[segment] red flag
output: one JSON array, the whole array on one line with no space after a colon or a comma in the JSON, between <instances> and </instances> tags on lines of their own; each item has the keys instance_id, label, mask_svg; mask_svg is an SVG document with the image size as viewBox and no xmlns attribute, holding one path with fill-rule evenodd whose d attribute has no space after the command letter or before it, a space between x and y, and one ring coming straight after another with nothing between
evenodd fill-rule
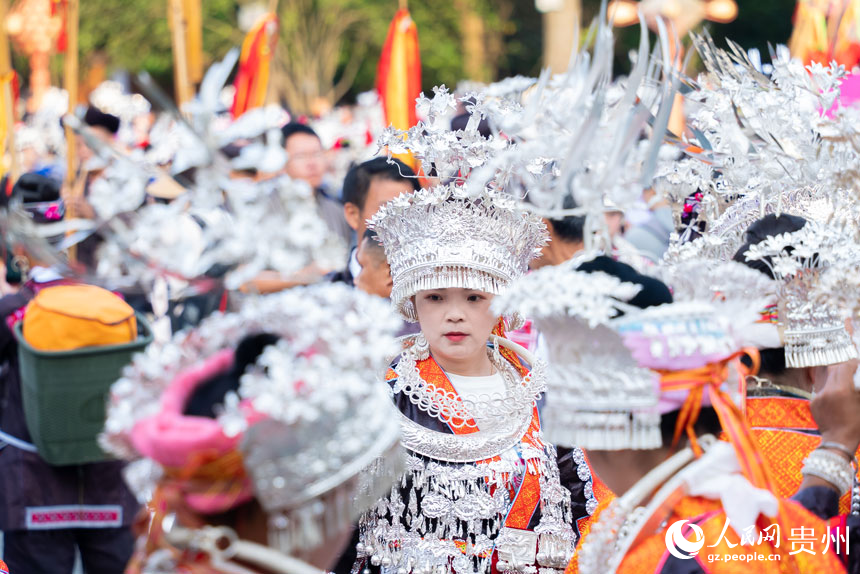
<instances>
[{"instance_id":1,"label":"red flag","mask_svg":"<svg viewBox=\"0 0 860 574\"><path fill-rule=\"evenodd\" d=\"M386 123L403 131L417 124L415 101L421 91L421 66L417 28L407 9L399 9L392 20L378 65L377 74L377 89L383 105ZM414 167L414 162L411 158L402 158Z\"/></svg>"},{"instance_id":2,"label":"red flag","mask_svg":"<svg viewBox=\"0 0 860 574\"><path fill-rule=\"evenodd\" d=\"M237 73L234 83L235 91L231 114L235 118L240 116L249 109L261 106L265 103L265 99L268 87L270 64L277 40L278 20L275 14L270 13L263 17L249 32L243 42Z\"/></svg>"},{"instance_id":3,"label":"red flag","mask_svg":"<svg viewBox=\"0 0 860 574\"><path fill-rule=\"evenodd\" d=\"M53 0L51 7L51 16L59 18L61 24L56 41L56 51L59 53L65 53L67 48L67 31L66 20L68 12L68 0Z\"/></svg>"}]
</instances>

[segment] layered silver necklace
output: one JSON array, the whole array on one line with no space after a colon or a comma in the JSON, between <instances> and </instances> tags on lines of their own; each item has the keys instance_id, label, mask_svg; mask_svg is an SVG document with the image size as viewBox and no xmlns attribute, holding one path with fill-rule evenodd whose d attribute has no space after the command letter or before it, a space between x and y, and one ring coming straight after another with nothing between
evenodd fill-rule
<instances>
[{"instance_id":1,"label":"layered silver necklace","mask_svg":"<svg viewBox=\"0 0 860 574\"><path fill-rule=\"evenodd\" d=\"M392 393L399 393L406 397L421 410L454 428L476 428L476 420L488 421L487 426L496 428L525 412L530 412L535 402L545 390L545 363L538 361L533 367L532 371L524 377L520 377L516 370L501 354L497 345L487 350L489 358L496 371L501 374L505 387L504 396L496 392L491 395L463 396L440 388L422 379L416 362L430 355L425 346L418 344L407 350L394 370L398 376L392 387Z\"/></svg>"}]
</instances>

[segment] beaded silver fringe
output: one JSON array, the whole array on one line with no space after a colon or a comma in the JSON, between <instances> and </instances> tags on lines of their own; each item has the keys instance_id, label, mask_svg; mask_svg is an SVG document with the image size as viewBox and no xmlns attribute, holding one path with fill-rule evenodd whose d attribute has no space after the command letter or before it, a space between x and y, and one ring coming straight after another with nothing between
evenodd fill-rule
<instances>
[{"instance_id":1,"label":"beaded silver fringe","mask_svg":"<svg viewBox=\"0 0 860 574\"><path fill-rule=\"evenodd\" d=\"M411 297L421 291L450 288L474 289L492 294L499 294L510 284L510 278L503 277L486 271L460 265L440 265L436 263L422 267L413 268L400 275L393 278L394 283L391 298L400 314L409 322L417 322L417 315Z\"/></svg>"},{"instance_id":2,"label":"beaded silver fringe","mask_svg":"<svg viewBox=\"0 0 860 574\"><path fill-rule=\"evenodd\" d=\"M362 519L359 525L361 541L357 547L359 558L367 558L372 565L400 573L449 574L456 572L488 573L490 569L492 552L504 541L497 538L503 529L506 515L512 502L508 493L515 470L514 464L501 460L488 463L444 464L428 459L410 456L407 462L409 470L385 498L381 498ZM547 451L535 451L526 455L526 472L539 474L541 484L540 523L534 531L551 530L548 542L556 542L566 564L573 552L576 538L570 527L572 520L569 492L560 487L554 449L549 446ZM546 568L546 574L557 571Z\"/></svg>"},{"instance_id":3,"label":"beaded silver fringe","mask_svg":"<svg viewBox=\"0 0 860 574\"><path fill-rule=\"evenodd\" d=\"M802 368L816 366L825 366L840 363L857 357L857 351L846 330L842 326L828 330L808 331L786 331L784 337L784 344L786 363L788 368Z\"/></svg>"},{"instance_id":4,"label":"beaded silver fringe","mask_svg":"<svg viewBox=\"0 0 860 574\"><path fill-rule=\"evenodd\" d=\"M656 410L625 412L598 412L576 411L567 416L548 409L544 415L545 421L544 432L548 440L554 444L575 445L587 450L651 450L662 447L662 437L660 429L660 415ZM552 419L564 418L564 422Z\"/></svg>"},{"instance_id":5,"label":"beaded silver fringe","mask_svg":"<svg viewBox=\"0 0 860 574\"><path fill-rule=\"evenodd\" d=\"M318 498L298 508L269 514L268 525L269 546L290 555L297 551L313 549L351 528L360 515L390 491L392 480L401 475L404 469L403 451L397 442L384 454L376 459L358 475Z\"/></svg>"}]
</instances>

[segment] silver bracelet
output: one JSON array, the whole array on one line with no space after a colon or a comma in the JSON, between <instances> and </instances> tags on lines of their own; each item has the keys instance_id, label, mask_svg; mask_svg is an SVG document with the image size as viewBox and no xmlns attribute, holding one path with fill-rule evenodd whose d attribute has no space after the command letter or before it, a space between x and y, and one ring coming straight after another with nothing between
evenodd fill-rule
<instances>
[{"instance_id":1,"label":"silver bracelet","mask_svg":"<svg viewBox=\"0 0 860 574\"><path fill-rule=\"evenodd\" d=\"M841 495L850 491L854 481L854 467L843 456L827 450L816 449L805 459L802 471L802 476L814 476L823 479L837 488Z\"/></svg>"},{"instance_id":2,"label":"silver bracelet","mask_svg":"<svg viewBox=\"0 0 860 574\"><path fill-rule=\"evenodd\" d=\"M854 467L857 468L858 462L854 452L853 452L847 447L839 443L831 441L824 441L816 448L820 449L833 450L843 453Z\"/></svg>"}]
</instances>

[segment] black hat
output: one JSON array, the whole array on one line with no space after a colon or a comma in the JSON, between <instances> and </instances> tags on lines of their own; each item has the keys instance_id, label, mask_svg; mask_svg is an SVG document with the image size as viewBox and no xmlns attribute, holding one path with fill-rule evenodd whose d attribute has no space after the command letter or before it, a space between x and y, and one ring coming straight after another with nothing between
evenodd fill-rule
<instances>
[{"instance_id":1,"label":"black hat","mask_svg":"<svg viewBox=\"0 0 860 574\"><path fill-rule=\"evenodd\" d=\"M618 278L624 282L641 285L643 289L627 303L640 308L645 308L674 302L670 289L660 280L640 273L631 266L613 259L607 256L599 256L580 265L577 270L587 272L594 272L599 271Z\"/></svg>"},{"instance_id":2,"label":"black hat","mask_svg":"<svg viewBox=\"0 0 860 574\"><path fill-rule=\"evenodd\" d=\"M33 215L35 223L49 223L57 221L63 218L65 214L65 206L60 194L60 185L58 181L40 174L32 173L25 173L17 181L13 187L11 196L12 200L20 200L24 209Z\"/></svg>"},{"instance_id":3,"label":"black hat","mask_svg":"<svg viewBox=\"0 0 860 574\"><path fill-rule=\"evenodd\" d=\"M116 116L104 112L93 106L89 106L84 117L84 123L92 127L100 127L106 129L110 134L115 134L119 131L120 123L120 119Z\"/></svg>"}]
</instances>

